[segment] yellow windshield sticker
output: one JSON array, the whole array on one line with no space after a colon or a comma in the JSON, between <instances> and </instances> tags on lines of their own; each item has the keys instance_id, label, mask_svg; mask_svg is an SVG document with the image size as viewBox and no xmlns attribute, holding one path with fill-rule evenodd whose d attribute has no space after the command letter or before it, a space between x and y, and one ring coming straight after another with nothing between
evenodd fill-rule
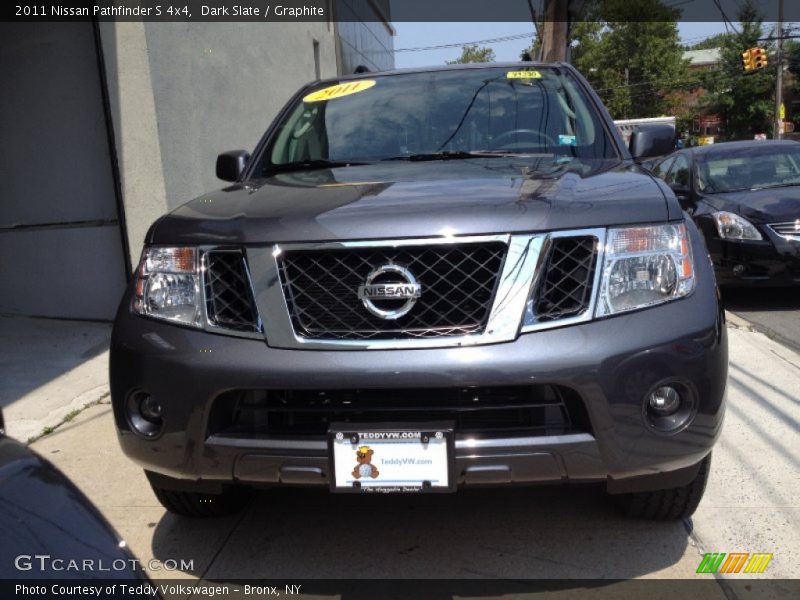
<instances>
[{"instance_id":1,"label":"yellow windshield sticker","mask_svg":"<svg viewBox=\"0 0 800 600\"><path fill-rule=\"evenodd\" d=\"M376 80L360 80L333 85L311 93L307 95L303 98L303 102L308 102L306 103L325 101L346 96L364 91L372 87L376 84Z\"/></svg>"},{"instance_id":2,"label":"yellow windshield sticker","mask_svg":"<svg viewBox=\"0 0 800 600\"><path fill-rule=\"evenodd\" d=\"M519 71L508 71L506 77L509 79L539 79L542 77L541 73L535 70L523 70Z\"/></svg>"}]
</instances>

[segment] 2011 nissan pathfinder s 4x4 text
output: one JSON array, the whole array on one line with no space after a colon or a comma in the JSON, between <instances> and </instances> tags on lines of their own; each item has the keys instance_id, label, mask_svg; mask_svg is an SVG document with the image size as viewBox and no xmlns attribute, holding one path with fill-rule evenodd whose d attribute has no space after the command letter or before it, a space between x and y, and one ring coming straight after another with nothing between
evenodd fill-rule
<instances>
[{"instance_id":1,"label":"2011 nissan pathfinder s 4x4 text","mask_svg":"<svg viewBox=\"0 0 800 600\"><path fill-rule=\"evenodd\" d=\"M670 152L675 131L662 125L638 130L626 149L605 108L583 78L568 65L527 62L364 74L311 84L298 92L276 118L251 156L238 150L218 156L217 176L233 184L185 204L158 220L147 234L141 262L116 316L111 349L111 391L121 447L144 468L159 500L174 513L206 517L237 509L250 488L279 485L328 486L333 493L452 492L463 486L602 481L628 514L657 519L687 517L698 507L708 475L711 449L722 428L727 367L727 341L712 268L700 235L667 186L638 167L635 160Z\"/></svg>"}]
</instances>

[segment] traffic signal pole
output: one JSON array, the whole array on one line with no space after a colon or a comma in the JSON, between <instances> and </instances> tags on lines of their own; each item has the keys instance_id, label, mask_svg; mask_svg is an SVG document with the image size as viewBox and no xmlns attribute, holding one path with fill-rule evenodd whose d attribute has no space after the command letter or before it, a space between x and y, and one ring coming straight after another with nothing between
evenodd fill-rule
<instances>
[{"instance_id":1,"label":"traffic signal pole","mask_svg":"<svg viewBox=\"0 0 800 600\"><path fill-rule=\"evenodd\" d=\"M777 70L775 96L775 114L773 139L781 139L781 130L783 127L783 120L781 114L782 99L783 59L783 0L779 0L779 4L778 21L776 25L777 48L776 55Z\"/></svg>"}]
</instances>

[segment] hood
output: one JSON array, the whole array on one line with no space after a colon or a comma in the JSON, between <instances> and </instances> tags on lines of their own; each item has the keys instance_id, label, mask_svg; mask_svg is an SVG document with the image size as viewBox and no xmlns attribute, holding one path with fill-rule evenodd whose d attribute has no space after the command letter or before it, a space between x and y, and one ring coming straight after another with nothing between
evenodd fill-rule
<instances>
[{"instance_id":1,"label":"hood","mask_svg":"<svg viewBox=\"0 0 800 600\"><path fill-rule=\"evenodd\" d=\"M544 168L531 162L502 158L412 162L401 162L287 173L210 193L177 208L154 225L148 239L151 244L231 244L346 240L543 231L664 221L668 219L668 202L657 182L637 167L617 161L588 166L582 163L552 164Z\"/></svg>"},{"instance_id":2,"label":"hood","mask_svg":"<svg viewBox=\"0 0 800 600\"><path fill-rule=\"evenodd\" d=\"M730 212L735 212L756 223L773 223L793 221L800 218L800 186L791 186L709 195L706 200L719 210L726 210Z\"/></svg>"}]
</instances>

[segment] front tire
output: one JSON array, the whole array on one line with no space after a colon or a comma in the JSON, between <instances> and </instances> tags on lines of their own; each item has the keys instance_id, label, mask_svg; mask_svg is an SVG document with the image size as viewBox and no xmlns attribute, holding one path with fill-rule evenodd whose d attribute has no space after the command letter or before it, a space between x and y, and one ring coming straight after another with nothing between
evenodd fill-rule
<instances>
[{"instance_id":1,"label":"front tire","mask_svg":"<svg viewBox=\"0 0 800 600\"><path fill-rule=\"evenodd\" d=\"M710 469L711 455L709 454L701 463L699 471L693 480L684 486L647 492L637 492L621 495L615 498L618 505L626 515L630 517L654 520L670 520L688 518L695 512L703 496L708 478Z\"/></svg>"},{"instance_id":2,"label":"front tire","mask_svg":"<svg viewBox=\"0 0 800 600\"><path fill-rule=\"evenodd\" d=\"M224 488L222 492L217 494L211 493L170 489L154 482L148 473L148 480L157 499L169 512L183 517L198 518L213 518L236 513L242 510L248 502L251 494L249 489L235 486Z\"/></svg>"}]
</instances>

